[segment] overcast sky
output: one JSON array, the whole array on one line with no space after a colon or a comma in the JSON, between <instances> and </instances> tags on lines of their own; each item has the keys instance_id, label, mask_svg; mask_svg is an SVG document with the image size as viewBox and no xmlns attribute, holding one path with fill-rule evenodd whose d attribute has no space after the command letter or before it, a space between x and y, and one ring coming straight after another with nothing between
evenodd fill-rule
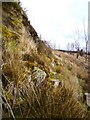
<instances>
[{"instance_id":1,"label":"overcast sky","mask_svg":"<svg viewBox=\"0 0 90 120\"><path fill-rule=\"evenodd\" d=\"M41 34L42 39L48 41L53 44L54 43L55 43L57 48L60 46L61 49L66 49L66 44L69 43L74 42L73 35L73 31L74 33L76 29L79 29L80 33L80 39L81 47L84 47L85 44L83 38L83 21L85 21L85 25L87 30L88 16L88 1L90 0L20 0L22 4L23 8L26 8L29 20L31 21L31 23L37 32L40 37Z\"/></svg>"}]
</instances>

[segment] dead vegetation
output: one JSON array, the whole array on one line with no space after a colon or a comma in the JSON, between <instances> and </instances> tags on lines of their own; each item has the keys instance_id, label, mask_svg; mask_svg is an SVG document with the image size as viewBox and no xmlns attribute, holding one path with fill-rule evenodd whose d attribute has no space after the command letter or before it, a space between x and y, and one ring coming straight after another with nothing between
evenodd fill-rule
<instances>
[{"instance_id":1,"label":"dead vegetation","mask_svg":"<svg viewBox=\"0 0 90 120\"><path fill-rule=\"evenodd\" d=\"M19 13L21 17L17 19L23 19L23 20L17 21L13 21L13 19L11 19L8 22L5 18L7 16L4 12L4 18L3 26L4 26L2 30L3 34L3 44L2 48L3 52L2 56L3 60L2 69L3 75L3 79L9 82L5 86L5 82L2 89L3 91L2 97L3 101L3 117L10 118L8 117L18 118L16 117L27 118L25 117L34 118L86 118L87 116L87 109L86 105L82 102L83 93L81 89L85 87L85 84L83 81L87 79L87 73L86 69L83 69L80 59L76 60L74 58L72 55L61 53L63 52L52 51L52 49L46 45L44 41L38 40L40 41L35 41L33 35L35 33L36 37L37 35L33 28L30 34L29 27L27 26L31 23L27 21L27 15L26 17L24 13L24 18L22 18L23 12L20 7L20 9L18 8L21 12L19 12ZM32 71L34 70L34 66L42 70L46 73L46 77L43 83L42 82L38 88L33 82L33 78L29 77L32 76ZM50 84L50 79L57 79L62 82L63 82L64 85L60 87L54 88L54 86ZM5 3L5 6L3 3L3 11L7 13L8 11L11 15L11 11L7 3ZM19 30L16 31L16 28L11 26L13 25L8 26L10 22L14 22L13 24L15 27L16 22L21 22L21 24L16 23L19 25ZM10 2L10 7L15 10L14 13L13 12L11 18L15 16L16 14L18 16L15 12L18 13L16 8L14 7L19 7L15 5L11 7L11 3ZM4 8L7 6L9 8ZM15 34L18 33L19 33L19 35ZM80 65L80 67L76 66ZM24 23L22 21L24 20ZM14 35L13 32L15 33Z\"/></svg>"},{"instance_id":2,"label":"dead vegetation","mask_svg":"<svg viewBox=\"0 0 90 120\"><path fill-rule=\"evenodd\" d=\"M24 83L21 84L20 82L16 88L17 92L16 96L14 95L13 97L14 101L10 100L8 100L14 115L16 116L14 117L18 117L27 118L25 117L34 118L86 118L87 116L87 111L85 105L76 100L73 96L71 91L63 87L54 90L51 86L51 88L47 86L48 87L42 88L36 88L34 85L30 84L24 82ZM12 90L15 89L12 85L9 89L11 90L9 91L8 91L6 95L7 95L7 99L10 98L10 92L12 96ZM8 112L4 113L4 117L9 117L12 115L5 114ZM6 112L6 109L5 110ZM65 111L66 110L68 111Z\"/></svg>"}]
</instances>

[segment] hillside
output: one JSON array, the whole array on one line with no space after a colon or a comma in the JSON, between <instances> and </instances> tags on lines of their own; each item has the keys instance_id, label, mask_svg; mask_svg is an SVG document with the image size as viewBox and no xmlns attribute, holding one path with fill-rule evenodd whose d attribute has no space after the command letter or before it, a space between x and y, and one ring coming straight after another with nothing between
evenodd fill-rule
<instances>
[{"instance_id":1,"label":"hillside","mask_svg":"<svg viewBox=\"0 0 90 120\"><path fill-rule=\"evenodd\" d=\"M86 102L83 97L84 97L84 93L87 92L88 71L87 67L88 65L84 58L80 56L77 60L75 55L72 55L68 54L58 51L52 50L46 42L41 40L38 35L36 31L31 24L26 14L21 7L19 3L14 3L16 2L11 3L3 2L2 5L2 94L3 106L2 104L3 110L3 118L6 118L13 117L14 119L19 117L20 118L87 118L87 112L88 114Z\"/></svg>"}]
</instances>

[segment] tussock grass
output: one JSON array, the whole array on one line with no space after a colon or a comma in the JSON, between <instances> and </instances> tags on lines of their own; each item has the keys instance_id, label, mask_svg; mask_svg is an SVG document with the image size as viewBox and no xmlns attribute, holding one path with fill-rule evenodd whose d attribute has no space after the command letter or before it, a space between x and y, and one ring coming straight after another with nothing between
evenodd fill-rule
<instances>
[{"instance_id":1,"label":"tussock grass","mask_svg":"<svg viewBox=\"0 0 90 120\"><path fill-rule=\"evenodd\" d=\"M85 118L87 114L86 107L81 103L75 99L72 95L72 91L69 90L64 87L59 88L55 89L52 88L47 86L42 88L43 87L39 88L38 86L38 88L32 83L23 82L23 83L16 88L16 89L18 92L18 94L16 96L18 100L17 102L12 105L12 109L15 116L16 117L22 117L27 118L25 117L34 118ZM21 103L19 99L19 98L21 97L22 101ZM15 97L14 95L13 97ZM18 101L18 105L17 103ZM10 101L9 102L10 104Z\"/></svg>"},{"instance_id":2,"label":"tussock grass","mask_svg":"<svg viewBox=\"0 0 90 120\"><path fill-rule=\"evenodd\" d=\"M4 107L3 108L3 117L24 118L28 118L26 117L33 118L86 118L87 116L87 111L85 105L83 104L75 98L73 94L75 87L78 91L77 86L78 83L74 84L73 82L74 80L71 80L71 77L69 76L71 71L73 71L73 66L68 67L68 71L65 64L68 64L67 60L72 62L74 59L70 58L66 53L65 60L61 59L60 61L63 62L59 64L58 58L57 60L54 53L53 55L50 47L47 46L45 42L40 40L37 42L34 41L32 36L30 35L29 30L26 29L29 27L25 26L30 24L27 20L23 20L24 22L24 26L22 27L23 24L19 24L20 29L16 32L12 32L11 30L15 31L16 29L9 23L13 22L13 26L15 26L15 23L22 22L20 16L20 21L14 20L14 21L8 20L10 21L4 21L4 25L6 22L9 25L3 26L3 36L4 34L3 41L3 63L2 68L4 76L5 75L9 82L4 91L3 89L4 92L2 96L6 96L4 98L2 97ZM49 80L50 75L48 75L51 69L53 72L54 68L52 70L51 68L51 61L53 61L55 65L55 72L60 75L59 77L65 81L67 85L66 87L66 85L62 87L54 88L54 87L44 83L40 86L36 87L32 81L28 81L28 77L32 74L32 69L35 65L36 66L44 70L48 76L47 80L48 78ZM7 3L6 2L4 7L3 5L3 9L4 9L11 14L14 14L10 11L14 9L11 5L14 4L14 7L20 11L15 14L15 15L19 15L17 14L20 13L21 9L18 5L13 3L11 4L10 2L10 10ZM24 63L30 63L26 65L28 66L28 68L26 67ZM22 33L20 36L15 33ZM36 31L31 30L31 34ZM24 14L24 19L27 19L25 15ZM8 29L10 25L12 29Z\"/></svg>"},{"instance_id":3,"label":"tussock grass","mask_svg":"<svg viewBox=\"0 0 90 120\"><path fill-rule=\"evenodd\" d=\"M18 117L24 118L28 117L33 118L71 118L85 118L87 113L86 107L79 101L73 96L73 91L70 89L66 89L69 87L62 87L54 89L51 85L51 87L47 85L45 87L44 85L42 86L36 87L33 82L29 82L28 79L28 72L22 61L22 55L20 51L14 48L7 48L5 52L9 54L9 58L4 60L5 64L3 64L3 71L9 80L10 82L7 86L7 88L5 92L5 95L7 99L9 105L10 110L6 111L5 109L3 116L5 117L9 117L11 116L9 113L11 109L12 110L11 113L13 113L13 116ZM31 74L30 71L29 69L29 74ZM44 62L46 63L48 60ZM38 60L41 61L41 60L42 59ZM35 60L36 62L36 57ZM37 63L40 64L42 63ZM63 72L65 72L64 70ZM43 59L42 60L43 62ZM47 71L48 73L48 70ZM8 114L5 114L6 113Z\"/></svg>"}]
</instances>

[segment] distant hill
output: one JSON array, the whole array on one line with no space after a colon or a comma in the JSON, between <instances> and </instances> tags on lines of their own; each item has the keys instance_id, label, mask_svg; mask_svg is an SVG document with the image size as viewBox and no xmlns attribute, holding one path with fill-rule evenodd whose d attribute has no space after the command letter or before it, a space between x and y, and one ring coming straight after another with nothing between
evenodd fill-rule
<instances>
[{"instance_id":1,"label":"distant hill","mask_svg":"<svg viewBox=\"0 0 90 120\"><path fill-rule=\"evenodd\" d=\"M56 50L69 53L77 53L77 51L73 51L65 50L56 49ZM86 54L85 50L84 53L85 54ZM90 55L89 51L88 54L89 55Z\"/></svg>"}]
</instances>

